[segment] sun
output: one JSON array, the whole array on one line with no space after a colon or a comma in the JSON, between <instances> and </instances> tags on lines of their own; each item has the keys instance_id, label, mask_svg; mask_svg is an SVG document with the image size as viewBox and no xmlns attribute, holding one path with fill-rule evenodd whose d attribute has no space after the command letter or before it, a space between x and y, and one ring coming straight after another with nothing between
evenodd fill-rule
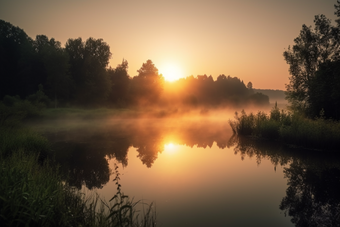
<instances>
[{"instance_id":1,"label":"sun","mask_svg":"<svg viewBox=\"0 0 340 227\"><path fill-rule=\"evenodd\" d=\"M163 76L166 81L172 82L177 80L183 77L183 73L181 69L177 66L173 64L166 64L160 68L159 71Z\"/></svg>"},{"instance_id":2,"label":"sun","mask_svg":"<svg viewBox=\"0 0 340 227\"><path fill-rule=\"evenodd\" d=\"M171 142L169 143L168 143L164 145L164 149L167 154L173 154L177 152L178 148L178 147Z\"/></svg>"}]
</instances>

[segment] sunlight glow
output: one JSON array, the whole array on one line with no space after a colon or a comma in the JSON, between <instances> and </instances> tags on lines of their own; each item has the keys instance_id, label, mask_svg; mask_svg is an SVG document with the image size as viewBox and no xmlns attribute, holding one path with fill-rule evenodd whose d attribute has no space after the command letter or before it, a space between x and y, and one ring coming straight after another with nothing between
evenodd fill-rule
<instances>
[{"instance_id":1,"label":"sunlight glow","mask_svg":"<svg viewBox=\"0 0 340 227\"><path fill-rule=\"evenodd\" d=\"M170 142L170 143L164 145L164 151L168 154L172 154L176 153L178 149L177 150L177 146Z\"/></svg>"},{"instance_id":2,"label":"sunlight glow","mask_svg":"<svg viewBox=\"0 0 340 227\"><path fill-rule=\"evenodd\" d=\"M181 69L176 65L172 64L167 64L165 65L159 69L159 71L163 76L166 81L172 82L177 80L183 77L183 73Z\"/></svg>"}]
</instances>

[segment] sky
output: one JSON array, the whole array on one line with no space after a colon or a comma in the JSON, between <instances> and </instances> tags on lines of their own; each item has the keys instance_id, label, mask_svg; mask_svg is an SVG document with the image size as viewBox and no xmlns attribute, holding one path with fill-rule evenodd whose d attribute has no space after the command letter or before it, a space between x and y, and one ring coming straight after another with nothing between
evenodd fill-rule
<instances>
[{"instance_id":1,"label":"sky","mask_svg":"<svg viewBox=\"0 0 340 227\"><path fill-rule=\"evenodd\" d=\"M64 46L68 39L81 37L84 41L90 37L103 39L110 47L111 53L110 66L114 68L125 59L129 62L129 76L136 76L143 63L150 59L164 76L169 70L181 77L203 75L212 75L215 79L222 74L240 78L246 85L250 80L254 88L267 89L278 89L285 90L285 86L289 81L288 66L283 57L283 53L299 34L303 24L313 25L314 15L324 14L334 22L334 6L336 0L225 0L174 0L168 1L154 0L16 0L0 0L0 19L1 19L21 28L32 38L42 34L59 41Z\"/></svg>"}]
</instances>

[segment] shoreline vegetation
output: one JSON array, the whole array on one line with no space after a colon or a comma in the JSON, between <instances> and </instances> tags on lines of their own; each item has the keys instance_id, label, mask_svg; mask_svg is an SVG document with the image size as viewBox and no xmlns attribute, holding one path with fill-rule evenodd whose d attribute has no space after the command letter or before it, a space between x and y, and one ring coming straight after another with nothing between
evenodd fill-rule
<instances>
[{"instance_id":1,"label":"shoreline vegetation","mask_svg":"<svg viewBox=\"0 0 340 227\"><path fill-rule=\"evenodd\" d=\"M120 176L117 165L113 171L117 190L110 201L104 201L96 194L87 195L70 186L64 181L58 166L53 160L51 149L49 143L46 138L28 128L21 126L23 121L28 118L35 118L41 116L41 109L29 102L17 100L12 106L7 106L0 102L0 191L0 226L144 226L156 226L156 220L155 211L152 203L148 205L141 201L135 202L122 192L120 182ZM141 206L146 207L142 213L136 208Z\"/></svg>"},{"instance_id":2,"label":"shoreline vegetation","mask_svg":"<svg viewBox=\"0 0 340 227\"><path fill-rule=\"evenodd\" d=\"M314 119L308 119L298 112L291 112L278 108L276 103L275 105L268 114L267 114L259 110L256 114L252 113L247 114L243 109L240 114L235 111L235 120L228 119L234 134L241 136L247 136L264 139L275 140L294 147L299 147L316 150L329 151L335 151L339 149L340 143L340 122L330 119L325 119L322 110L319 117Z\"/></svg>"}]
</instances>

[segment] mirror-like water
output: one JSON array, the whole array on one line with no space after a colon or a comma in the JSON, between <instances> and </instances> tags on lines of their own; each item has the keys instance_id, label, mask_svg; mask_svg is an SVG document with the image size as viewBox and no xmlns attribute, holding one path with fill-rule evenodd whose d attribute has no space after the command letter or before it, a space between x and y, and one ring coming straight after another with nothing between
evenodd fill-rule
<instances>
[{"instance_id":1,"label":"mirror-like water","mask_svg":"<svg viewBox=\"0 0 340 227\"><path fill-rule=\"evenodd\" d=\"M340 222L340 169L339 158L331 154L320 154L298 150L287 149L279 144L234 137L226 120L198 119L173 120L169 119L149 119L139 120L125 119L121 120L81 122L50 122L39 127L53 144L57 159L63 171L70 176L69 183L80 189L87 189L95 191L108 200L116 193L116 186L112 180L116 176L112 173L114 163L118 163L123 192L136 200L142 200L148 203L155 202L158 226L312 226L338 226Z\"/></svg>"}]
</instances>

